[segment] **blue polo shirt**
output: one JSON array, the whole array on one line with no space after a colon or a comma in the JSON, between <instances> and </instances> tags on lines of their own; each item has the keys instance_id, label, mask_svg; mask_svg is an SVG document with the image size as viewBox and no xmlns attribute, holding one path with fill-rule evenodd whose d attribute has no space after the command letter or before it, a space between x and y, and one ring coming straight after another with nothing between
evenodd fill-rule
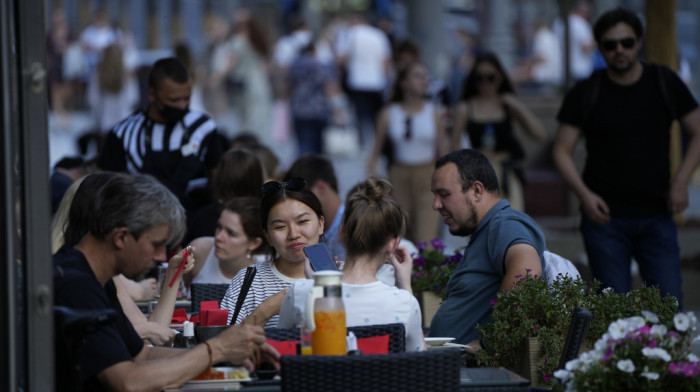
<instances>
[{"instance_id":1,"label":"blue polo shirt","mask_svg":"<svg viewBox=\"0 0 700 392\"><path fill-rule=\"evenodd\" d=\"M475 328L477 324L484 326L490 319L492 309L490 302L496 298L505 275L505 257L509 246L521 243L529 244L536 248L542 263L543 253L546 248L543 232L534 220L524 213L511 208L507 201L503 200L495 205L484 217L471 237L463 257L448 283L446 299L438 310L431 323L430 336L439 337L455 337L457 343L465 344L479 337Z\"/></svg>"},{"instance_id":2,"label":"blue polo shirt","mask_svg":"<svg viewBox=\"0 0 700 392\"><path fill-rule=\"evenodd\" d=\"M341 242L339 229L341 225L346 204L342 203L339 208L330 227L324 234L324 242L328 248L330 253L333 257L337 256L339 260L345 260L346 256L346 252Z\"/></svg>"}]
</instances>

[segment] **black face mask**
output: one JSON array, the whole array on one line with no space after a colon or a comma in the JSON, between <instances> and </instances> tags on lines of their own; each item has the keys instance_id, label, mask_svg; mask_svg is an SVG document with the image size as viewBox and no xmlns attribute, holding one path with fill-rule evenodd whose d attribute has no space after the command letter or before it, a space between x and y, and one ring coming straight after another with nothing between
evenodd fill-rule
<instances>
[{"instance_id":1,"label":"black face mask","mask_svg":"<svg viewBox=\"0 0 700 392\"><path fill-rule=\"evenodd\" d=\"M162 109L159 112L167 124L170 125L174 124L178 122L187 114L189 110L188 108L184 109L179 109L179 108L167 105L163 105Z\"/></svg>"}]
</instances>

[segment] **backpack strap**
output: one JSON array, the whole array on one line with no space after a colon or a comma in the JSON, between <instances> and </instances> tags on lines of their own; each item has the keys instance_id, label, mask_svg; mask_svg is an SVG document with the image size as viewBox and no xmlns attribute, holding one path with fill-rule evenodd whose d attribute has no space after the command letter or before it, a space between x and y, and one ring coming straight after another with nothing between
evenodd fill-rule
<instances>
[{"instance_id":1,"label":"backpack strap","mask_svg":"<svg viewBox=\"0 0 700 392\"><path fill-rule=\"evenodd\" d=\"M582 116L582 121L585 123L590 119L592 112L594 106L597 100L598 94L599 96L600 87L605 69L598 69L593 72L589 78L589 82L585 92L581 110Z\"/></svg>"},{"instance_id":2,"label":"backpack strap","mask_svg":"<svg viewBox=\"0 0 700 392\"><path fill-rule=\"evenodd\" d=\"M661 95L665 106L674 121L677 117L675 101L673 96L670 92L669 87L672 70L665 66L659 64L651 63L649 64L653 70L659 85Z\"/></svg>"}]
</instances>

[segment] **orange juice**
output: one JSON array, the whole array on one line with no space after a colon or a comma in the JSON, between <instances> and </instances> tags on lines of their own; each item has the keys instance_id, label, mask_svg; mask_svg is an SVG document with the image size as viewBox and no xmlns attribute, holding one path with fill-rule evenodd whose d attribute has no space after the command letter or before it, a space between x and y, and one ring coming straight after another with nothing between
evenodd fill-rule
<instances>
[{"instance_id":1,"label":"orange juice","mask_svg":"<svg viewBox=\"0 0 700 392\"><path fill-rule=\"evenodd\" d=\"M346 338L347 331L345 321L345 311L331 311L329 312L319 311L314 312L315 329L312 333L312 349L314 355L347 355Z\"/></svg>"},{"instance_id":2,"label":"orange juice","mask_svg":"<svg viewBox=\"0 0 700 392\"><path fill-rule=\"evenodd\" d=\"M302 346L301 349L301 355L311 355L313 354L312 347L310 346Z\"/></svg>"}]
</instances>

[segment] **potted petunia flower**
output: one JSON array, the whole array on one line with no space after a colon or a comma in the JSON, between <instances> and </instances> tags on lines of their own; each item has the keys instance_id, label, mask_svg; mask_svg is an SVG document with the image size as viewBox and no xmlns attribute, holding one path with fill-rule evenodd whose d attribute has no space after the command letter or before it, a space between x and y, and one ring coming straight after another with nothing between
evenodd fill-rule
<instances>
[{"instance_id":1,"label":"potted petunia flower","mask_svg":"<svg viewBox=\"0 0 700 392\"><path fill-rule=\"evenodd\" d=\"M700 391L700 359L691 352L691 343L696 334L696 317L692 312L676 314L671 322L663 323L655 313L642 310L641 315L616 320L610 324L607 331L596 342L592 350L582 353L578 358L568 362L565 369L558 370L554 374L567 391L588 391L592 392L605 391L645 391L656 392L669 391L680 392Z\"/></svg>"},{"instance_id":2,"label":"potted petunia flower","mask_svg":"<svg viewBox=\"0 0 700 392\"><path fill-rule=\"evenodd\" d=\"M427 243L417 243L418 254L412 254L414 262L412 276L412 289L420 303L423 316L424 326L429 326L431 320L445 296L447 284L450 278L463 256L460 252L461 247L451 254L446 253L446 247L441 239L434 239Z\"/></svg>"},{"instance_id":3,"label":"potted petunia flower","mask_svg":"<svg viewBox=\"0 0 700 392\"><path fill-rule=\"evenodd\" d=\"M672 319L677 310L677 301L671 296L662 297L657 289L649 287L641 287L628 293L615 293L610 289L600 290L600 282L590 282L561 275L551 283L543 278L528 275L520 278L515 288L499 293L494 304L490 323L477 327L485 348L477 353L477 361L480 366L506 367L531 380L532 385L551 387L555 381L553 375L559 363L574 308L581 305L592 313L590 326L585 336L583 347L591 347L601 335L607 331L610 323L618 319L638 314L643 310L654 311L664 323Z\"/></svg>"}]
</instances>

